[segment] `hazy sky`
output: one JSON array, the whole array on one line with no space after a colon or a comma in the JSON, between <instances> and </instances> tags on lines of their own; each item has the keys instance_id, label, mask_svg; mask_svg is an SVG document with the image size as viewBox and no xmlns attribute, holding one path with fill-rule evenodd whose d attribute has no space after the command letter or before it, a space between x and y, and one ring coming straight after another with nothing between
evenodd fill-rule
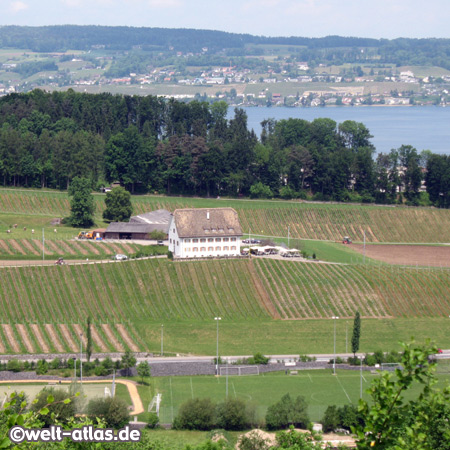
<instances>
[{"instance_id":1,"label":"hazy sky","mask_svg":"<svg viewBox=\"0 0 450 450\"><path fill-rule=\"evenodd\" d=\"M77 24L141 26L150 27L210 29L267 36L293 36L316 37L331 35L384 38L409 37L442 37L449 38L450 8L450 0L229 0L27 0L0 0L0 25L31 25Z\"/></svg>"}]
</instances>

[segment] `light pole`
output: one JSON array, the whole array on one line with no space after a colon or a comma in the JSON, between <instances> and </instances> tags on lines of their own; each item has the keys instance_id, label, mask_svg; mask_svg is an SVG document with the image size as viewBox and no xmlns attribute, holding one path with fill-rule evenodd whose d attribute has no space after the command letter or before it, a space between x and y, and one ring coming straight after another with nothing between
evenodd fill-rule
<instances>
[{"instance_id":1,"label":"light pole","mask_svg":"<svg viewBox=\"0 0 450 450\"><path fill-rule=\"evenodd\" d=\"M363 381L362 374L362 365L363 357L362 355L358 358L360 358L360 399L362 399L363 388L363 384L362 379Z\"/></svg>"},{"instance_id":2,"label":"light pole","mask_svg":"<svg viewBox=\"0 0 450 450\"><path fill-rule=\"evenodd\" d=\"M332 316L332 318L334 321L334 349L333 368L333 375L336 375L336 320L340 318L337 316Z\"/></svg>"},{"instance_id":3,"label":"light pole","mask_svg":"<svg viewBox=\"0 0 450 450\"><path fill-rule=\"evenodd\" d=\"M215 317L214 320L215 320L217 324L216 339L216 375L219 375L219 371L218 367L219 363L219 322L221 319L221 317Z\"/></svg>"},{"instance_id":4,"label":"light pole","mask_svg":"<svg viewBox=\"0 0 450 450\"><path fill-rule=\"evenodd\" d=\"M161 356L163 356L163 340L164 336L163 333L163 329L164 325L162 323L161 328Z\"/></svg>"},{"instance_id":5,"label":"light pole","mask_svg":"<svg viewBox=\"0 0 450 450\"><path fill-rule=\"evenodd\" d=\"M82 339L83 333L80 333L80 384L82 384Z\"/></svg>"}]
</instances>

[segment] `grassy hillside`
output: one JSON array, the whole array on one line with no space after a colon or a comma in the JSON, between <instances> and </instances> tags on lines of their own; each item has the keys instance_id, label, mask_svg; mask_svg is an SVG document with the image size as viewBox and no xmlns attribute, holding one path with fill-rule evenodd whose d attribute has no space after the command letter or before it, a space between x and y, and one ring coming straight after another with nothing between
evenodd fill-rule
<instances>
[{"instance_id":1,"label":"grassy hillside","mask_svg":"<svg viewBox=\"0 0 450 450\"><path fill-rule=\"evenodd\" d=\"M159 351L160 324L165 325L165 347L167 351L213 354L215 346L215 316L221 316L221 345L234 355L260 350L273 353L324 351L330 351L330 320L324 320L336 315L341 318L338 328L342 339L343 326L350 327L355 311L360 311L366 323L363 334L366 350L384 341L389 349L400 339L408 339L413 333L418 337L433 337L449 344L450 340L445 331L450 307L450 271L443 269L412 269L355 265L351 266L256 259L219 261L173 262L163 259L119 263L53 267L6 268L0 271L0 332L1 352L29 352L76 350L81 326L89 315L93 318L95 350L125 349Z\"/></svg>"},{"instance_id":2,"label":"grassy hillside","mask_svg":"<svg viewBox=\"0 0 450 450\"><path fill-rule=\"evenodd\" d=\"M177 208L190 207L207 207L232 206L237 210L244 230L253 234L271 236L287 236L289 227L290 236L305 239L316 239L339 240L346 235L351 236L354 241L362 241L365 232L367 242L411 242L434 243L450 242L450 210L442 210L431 208L415 208L301 203L297 201L259 201L228 199L201 199L174 197L148 196L133 196L134 215L161 208L172 211ZM69 200L66 193L16 190L0 190L0 213L4 214L0 226L0 236L9 225L8 215L15 216L22 214L29 217L30 211L37 222L56 217L63 217L69 214ZM96 194L95 198L97 209L98 224L102 226L101 213L104 208L104 195ZM16 223L11 216L11 223Z\"/></svg>"}]
</instances>

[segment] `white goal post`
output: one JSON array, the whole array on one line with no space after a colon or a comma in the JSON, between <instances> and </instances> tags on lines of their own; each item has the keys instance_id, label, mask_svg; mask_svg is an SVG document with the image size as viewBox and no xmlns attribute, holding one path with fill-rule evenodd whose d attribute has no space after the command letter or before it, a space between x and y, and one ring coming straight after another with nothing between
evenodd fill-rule
<instances>
[{"instance_id":1,"label":"white goal post","mask_svg":"<svg viewBox=\"0 0 450 450\"><path fill-rule=\"evenodd\" d=\"M227 366L221 366L220 369L220 376L236 376L255 375L259 375L259 367L255 365L245 366L241 366L229 365Z\"/></svg>"},{"instance_id":2,"label":"white goal post","mask_svg":"<svg viewBox=\"0 0 450 450\"><path fill-rule=\"evenodd\" d=\"M394 372L396 369L403 370L403 365L402 367L401 363L381 363L380 367L381 371L383 371Z\"/></svg>"}]
</instances>

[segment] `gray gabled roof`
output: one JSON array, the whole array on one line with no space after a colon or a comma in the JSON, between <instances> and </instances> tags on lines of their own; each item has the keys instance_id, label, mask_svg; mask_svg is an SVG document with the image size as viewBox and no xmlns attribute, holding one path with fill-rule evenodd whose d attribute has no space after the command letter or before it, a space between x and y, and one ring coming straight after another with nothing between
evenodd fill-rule
<instances>
[{"instance_id":1,"label":"gray gabled roof","mask_svg":"<svg viewBox=\"0 0 450 450\"><path fill-rule=\"evenodd\" d=\"M242 236L242 231L237 212L232 208L197 208L195 209L179 209L174 211L173 216L179 237L184 238L212 236Z\"/></svg>"},{"instance_id":2,"label":"gray gabled roof","mask_svg":"<svg viewBox=\"0 0 450 450\"><path fill-rule=\"evenodd\" d=\"M138 223L112 222L108 227L104 233L149 233L156 230L159 231L163 231L160 226L153 224Z\"/></svg>"},{"instance_id":3,"label":"gray gabled roof","mask_svg":"<svg viewBox=\"0 0 450 450\"><path fill-rule=\"evenodd\" d=\"M160 226L157 229L168 233L170 222L171 222L172 214L168 211L164 209L160 209L158 210L130 217L130 223L143 223L156 225Z\"/></svg>"}]
</instances>

